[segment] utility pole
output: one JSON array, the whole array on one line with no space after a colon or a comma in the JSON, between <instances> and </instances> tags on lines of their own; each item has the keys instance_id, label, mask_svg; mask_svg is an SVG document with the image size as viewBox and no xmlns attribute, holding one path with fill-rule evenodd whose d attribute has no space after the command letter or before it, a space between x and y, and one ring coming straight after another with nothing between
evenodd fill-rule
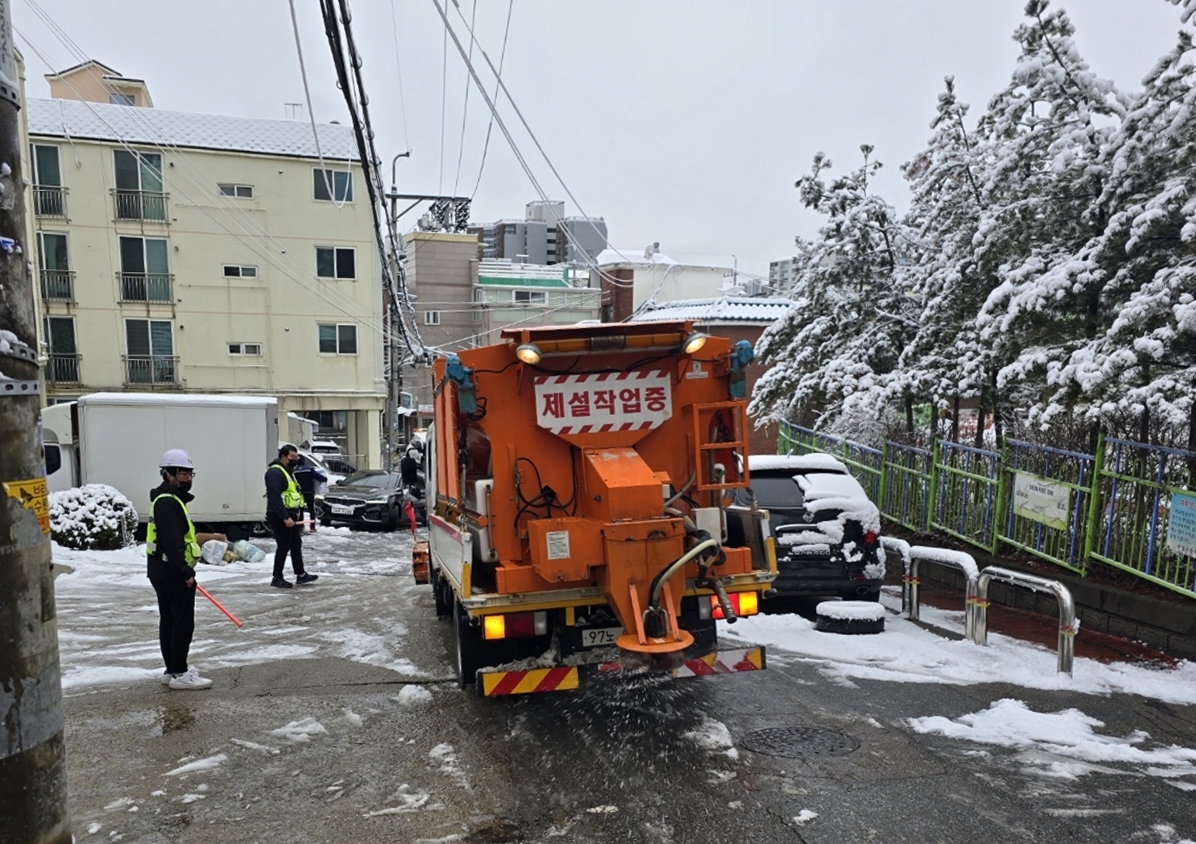
<instances>
[{"instance_id":1,"label":"utility pole","mask_svg":"<svg viewBox=\"0 0 1196 844\"><path fill-rule=\"evenodd\" d=\"M72 838L69 826L64 731L46 479L39 432L40 409L34 291L29 264L35 249L26 241L24 195L19 124L20 101L8 0L0 0L0 188L0 368L0 682L0 844L69 844Z\"/></svg>"},{"instance_id":2,"label":"utility pole","mask_svg":"<svg viewBox=\"0 0 1196 844\"><path fill-rule=\"evenodd\" d=\"M395 469L394 454L396 446L398 420L398 410L401 404L402 380L402 356L399 343L400 325L399 302L395 301L391 290L387 290L384 299L390 305L386 310L386 351L388 367L385 437L386 441L384 461L384 467L389 470ZM396 280L399 274L400 250L396 209L397 196L396 177L396 166L399 158L410 157L410 150L395 155L392 161L392 176L390 192L386 196L390 202L390 212L388 224L390 239L390 254L383 259L390 262L391 278Z\"/></svg>"}]
</instances>

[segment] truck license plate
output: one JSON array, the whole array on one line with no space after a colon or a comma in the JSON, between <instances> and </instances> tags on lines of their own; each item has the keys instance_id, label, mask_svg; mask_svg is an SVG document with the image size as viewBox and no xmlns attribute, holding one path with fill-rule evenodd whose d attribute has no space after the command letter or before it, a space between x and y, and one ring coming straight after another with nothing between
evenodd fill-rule
<instances>
[{"instance_id":1,"label":"truck license plate","mask_svg":"<svg viewBox=\"0 0 1196 844\"><path fill-rule=\"evenodd\" d=\"M331 505L331 510L334 515L352 515L355 509L353 506L336 505Z\"/></svg>"},{"instance_id":2,"label":"truck license plate","mask_svg":"<svg viewBox=\"0 0 1196 844\"><path fill-rule=\"evenodd\" d=\"M581 640L582 646L586 648L610 645L614 645L618 636L622 634L623 630L621 627L611 627L609 628L601 628L583 629L581 632Z\"/></svg>"}]
</instances>

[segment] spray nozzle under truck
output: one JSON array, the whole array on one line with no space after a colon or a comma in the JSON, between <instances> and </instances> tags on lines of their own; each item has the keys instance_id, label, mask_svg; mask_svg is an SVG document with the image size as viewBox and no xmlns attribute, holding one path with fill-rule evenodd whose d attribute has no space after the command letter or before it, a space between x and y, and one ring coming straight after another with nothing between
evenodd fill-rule
<instances>
[{"instance_id":1,"label":"spray nozzle under truck","mask_svg":"<svg viewBox=\"0 0 1196 844\"><path fill-rule=\"evenodd\" d=\"M619 668L697 675L764 668L763 648L718 653L715 619L754 614L777 569L765 511L755 507L729 507L731 491L748 487L744 368L752 357L750 344L700 334L687 321L580 325L504 330L500 344L460 351L434 363L434 418L428 447L428 541L417 543L413 560L416 580L432 583L438 616L449 616L455 631L459 683L495 695L577 688L583 676Z\"/></svg>"}]
</instances>

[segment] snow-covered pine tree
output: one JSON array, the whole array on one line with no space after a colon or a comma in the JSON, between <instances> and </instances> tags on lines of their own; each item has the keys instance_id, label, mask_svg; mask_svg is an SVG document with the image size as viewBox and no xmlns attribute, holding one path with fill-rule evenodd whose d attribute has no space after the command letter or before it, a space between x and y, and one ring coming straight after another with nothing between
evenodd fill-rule
<instances>
[{"instance_id":1,"label":"snow-covered pine tree","mask_svg":"<svg viewBox=\"0 0 1196 844\"><path fill-rule=\"evenodd\" d=\"M869 178L882 165L870 160L872 147L863 145L864 162L857 170L829 180L824 176L832 163L821 153L815 156L811 173L796 182L803 204L826 217L816 240L796 239L798 263L792 295L796 307L764 333L757 349L768 369L754 387L750 413L759 420L789 419L828 426L841 412L844 398L855 395L855 408L861 408L861 393L868 392L877 413L887 400L886 380L893 369L913 321L901 276L910 240L891 205L869 191Z\"/></svg>"},{"instance_id":2,"label":"snow-covered pine tree","mask_svg":"<svg viewBox=\"0 0 1196 844\"><path fill-rule=\"evenodd\" d=\"M1117 132L1109 140L1107 182L1098 203L1100 216L1108 220L1107 226L1080 251L1075 262L1102 287L1109 321L1104 331L1071 353L1067 361L1049 370L1049 382L1056 388L1052 408L1073 403L1077 412L1113 431L1147 441L1153 438L1196 449L1196 203L1196 54L1191 33L1181 30L1176 47L1162 57L1144 81L1144 90L1136 96Z\"/></svg>"},{"instance_id":3,"label":"snow-covered pine tree","mask_svg":"<svg viewBox=\"0 0 1196 844\"><path fill-rule=\"evenodd\" d=\"M1185 24L1196 17L1196 0L1169 0L1167 1L1181 8L1181 18Z\"/></svg>"},{"instance_id":4,"label":"snow-covered pine tree","mask_svg":"<svg viewBox=\"0 0 1196 844\"><path fill-rule=\"evenodd\" d=\"M903 168L913 194L907 223L916 233L922 247L920 262L912 268L914 300L924 303L916 333L902 354L892 387L906 395L929 398L937 408L957 403L960 398L983 398L996 373L990 345L979 342L976 316L992 288L991 276L980 276L971 249L984 205L982 163L964 118L969 107L957 100L953 77L947 77L944 91L939 95L937 112L931 126L933 133L926 148Z\"/></svg>"},{"instance_id":5,"label":"snow-covered pine tree","mask_svg":"<svg viewBox=\"0 0 1196 844\"><path fill-rule=\"evenodd\" d=\"M1067 361L1073 351L1100 335L1112 319L1104 304L1104 282L1074 255L1094 236L1104 230L1107 219L1097 202L1108 179L1108 163L1101 157L1125 112L1126 102L1112 83L1093 74L1076 47L1073 24L1063 10L1050 11L1048 0L1029 0L1025 11L1030 20L1014 32L1022 51L1008 87L992 99L979 128L985 140L985 205L974 246L980 275L993 274L999 282L978 317L984 340L992 345L995 358L1011 361L1000 371L998 382L1018 404L1028 407L1032 418L1049 420L1051 407L1046 380L1047 372Z\"/></svg>"}]
</instances>

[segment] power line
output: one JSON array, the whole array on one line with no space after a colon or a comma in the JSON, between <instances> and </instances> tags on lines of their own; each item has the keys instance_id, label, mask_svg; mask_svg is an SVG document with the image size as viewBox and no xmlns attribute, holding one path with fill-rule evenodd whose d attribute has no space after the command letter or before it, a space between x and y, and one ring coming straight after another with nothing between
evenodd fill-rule
<instances>
[{"instance_id":1,"label":"power line","mask_svg":"<svg viewBox=\"0 0 1196 844\"><path fill-rule=\"evenodd\" d=\"M459 142L458 158L453 191L454 195L458 193L463 155L468 112L469 95L471 87L468 72L465 79L465 88L463 100L461 131ZM473 0L471 16L471 22L476 22L477 0ZM472 44L470 51L472 55Z\"/></svg>"},{"instance_id":2,"label":"power line","mask_svg":"<svg viewBox=\"0 0 1196 844\"><path fill-rule=\"evenodd\" d=\"M489 120L476 182L470 196L475 196L480 185L485 165L493 127L494 119L493 113ZM509 0L505 27L498 68L498 73L500 77L504 66L504 64L513 9L513 0ZM495 95L496 99L498 89L496 84Z\"/></svg>"}]
</instances>

